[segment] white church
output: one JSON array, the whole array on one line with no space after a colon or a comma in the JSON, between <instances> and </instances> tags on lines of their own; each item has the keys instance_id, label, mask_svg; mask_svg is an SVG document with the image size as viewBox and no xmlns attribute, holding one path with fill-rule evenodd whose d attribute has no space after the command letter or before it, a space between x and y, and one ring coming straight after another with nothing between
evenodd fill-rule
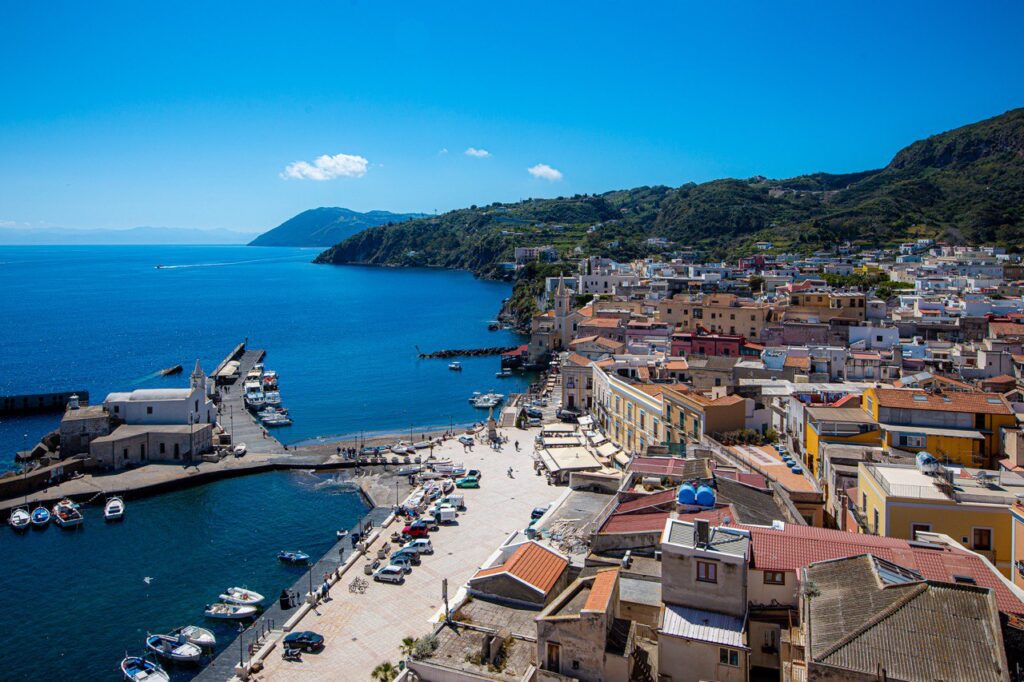
<instances>
[{"instance_id":1,"label":"white church","mask_svg":"<svg viewBox=\"0 0 1024 682\"><path fill-rule=\"evenodd\" d=\"M217 415L216 408L208 393L206 376L197 359L188 388L139 389L129 392L118 392L110 393L103 402L103 407L111 417L127 425L168 425L215 424Z\"/></svg>"}]
</instances>

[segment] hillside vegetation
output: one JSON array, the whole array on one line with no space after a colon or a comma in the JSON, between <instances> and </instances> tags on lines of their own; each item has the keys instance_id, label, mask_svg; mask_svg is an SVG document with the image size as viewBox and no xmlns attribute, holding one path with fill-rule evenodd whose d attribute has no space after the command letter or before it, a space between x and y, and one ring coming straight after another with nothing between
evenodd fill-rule
<instances>
[{"instance_id":1,"label":"hillside vegetation","mask_svg":"<svg viewBox=\"0 0 1024 682\"><path fill-rule=\"evenodd\" d=\"M260 235L248 244L252 246L330 246L368 228L421 217L425 214L398 214L379 210L362 213L339 207L321 207L302 212L278 226Z\"/></svg>"}]
</instances>

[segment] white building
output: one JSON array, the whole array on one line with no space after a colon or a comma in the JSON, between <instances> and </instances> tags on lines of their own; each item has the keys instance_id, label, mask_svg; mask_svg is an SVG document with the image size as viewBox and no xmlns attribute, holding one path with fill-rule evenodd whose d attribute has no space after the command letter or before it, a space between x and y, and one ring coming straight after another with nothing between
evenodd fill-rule
<instances>
[{"instance_id":1,"label":"white building","mask_svg":"<svg viewBox=\"0 0 1024 682\"><path fill-rule=\"evenodd\" d=\"M189 388L139 389L129 392L117 392L109 394L102 404L110 416L128 425L170 425L213 424L216 420L216 409L214 403L207 397L206 386L206 376L197 360Z\"/></svg>"}]
</instances>

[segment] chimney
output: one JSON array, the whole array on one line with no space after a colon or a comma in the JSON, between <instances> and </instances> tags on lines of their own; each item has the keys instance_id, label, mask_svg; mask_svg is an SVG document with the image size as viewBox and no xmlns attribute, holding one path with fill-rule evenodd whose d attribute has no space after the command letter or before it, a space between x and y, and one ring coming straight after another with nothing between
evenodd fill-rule
<instances>
[{"instance_id":1,"label":"chimney","mask_svg":"<svg viewBox=\"0 0 1024 682\"><path fill-rule=\"evenodd\" d=\"M695 519L694 524L696 542L695 543L696 547L701 548L707 548L710 543L710 522L706 519Z\"/></svg>"}]
</instances>

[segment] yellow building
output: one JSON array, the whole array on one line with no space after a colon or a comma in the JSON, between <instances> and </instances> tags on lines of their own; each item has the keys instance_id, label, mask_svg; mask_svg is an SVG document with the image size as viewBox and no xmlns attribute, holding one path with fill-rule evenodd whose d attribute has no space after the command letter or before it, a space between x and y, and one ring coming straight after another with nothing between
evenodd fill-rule
<instances>
[{"instance_id":1,"label":"yellow building","mask_svg":"<svg viewBox=\"0 0 1024 682\"><path fill-rule=\"evenodd\" d=\"M619 375L606 361L596 363L593 375L593 410L604 433L613 443L628 453L642 453L648 445L661 444L665 439L662 421L662 395L665 385L639 381Z\"/></svg>"},{"instance_id":2,"label":"yellow building","mask_svg":"<svg viewBox=\"0 0 1024 682\"><path fill-rule=\"evenodd\" d=\"M1016 419L1012 408L1001 395L993 393L971 392L949 392L937 393L914 389L868 388L862 398L863 407L877 422L883 434L882 443L888 449L902 450L912 453L927 451L940 460L967 466L993 467L1003 450L1002 441L1003 429L1016 428Z\"/></svg>"},{"instance_id":3,"label":"yellow building","mask_svg":"<svg viewBox=\"0 0 1024 682\"><path fill-rule=\"evenodd\" d=\"M1011 580L1017 587L1024 588L1024 506L1017 500L1010 509L1011 517L1011 555L1012 559Z\"/></svg>"},{"instance_id":4,"label":"yellow building","mask_svg":"<svg viewBox=\"0 0 1024 682\"><path fill-rule=\"evenodd\" d=\"M696 332L699 325L711 331L723 334L740 335L755 341L762 337L763 328L770 322L772 309L769 305L741 299L734 294L715 293L701 296L677 295L658 303L658 319L684 331Z\"/></svg>"},{"instance_id":5,"label":"yellow building","mask_svg":"<svg viewBox=\"0 0 1024 682\"><path fill-rule=\"evenodd\" d=\"M1016 503L1016 496L1024 493L1024 477L1012 472L994 472L977 469L946 469L946 476L941 472L929 474L912 465L862 463L858 464L857 511L856 515L862 532L913 540L917 531L943 533L985 557L1005 576L1010 577L1014 550L1011 508Z\"/></svg>"},{"instance_id":6,"label":"yellow building","mask_svg":"<svg viewBox=\"0 0 1024 682\"><path fill-rule=\"evenodd\" d=\"M881 435L878 425L873 417L859 407L806 407L805 411L804 440L805 463L809 471L815 476L819 475L821 456L821 445L827 443L841 443L867 445L880 445Z\"/></svg>"},{"instance_id":7,"label":"yellow building","mask_svg":"<svg viewBox=\"0 0 1024 682\"><path fill-rule=\"evenodd\" d=\"M859 292L837 292L817 290L795 291L789 295L788 304L781 309L785 320L811 320L822 323L826 323L834 319L841 319L851 321L864 321L866 317L866 294Z\"/></svg>"}]
</instances>

